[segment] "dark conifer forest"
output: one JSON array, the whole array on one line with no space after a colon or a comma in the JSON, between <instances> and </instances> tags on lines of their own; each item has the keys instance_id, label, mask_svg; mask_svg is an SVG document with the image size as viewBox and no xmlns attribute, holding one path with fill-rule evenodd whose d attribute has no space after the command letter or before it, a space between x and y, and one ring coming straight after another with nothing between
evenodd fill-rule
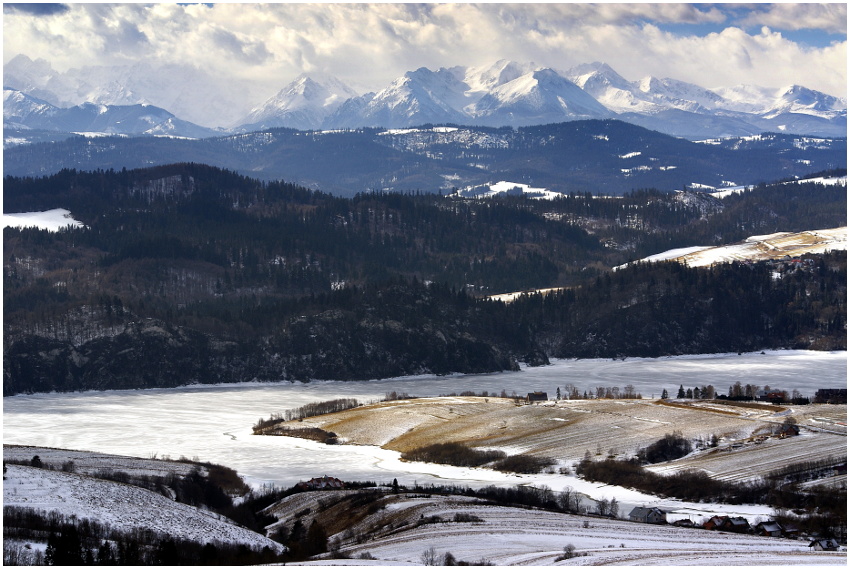
<instances>
[{"instance_id":1,"label":"dark conifer forest","mask_svg":"<svg viewBox=\"0 0 850 569\"><path fill-rule=\"evenodd\" d=\"M769 348L846 349L846 252L812 255L795 265L779 261L690 268L674 263L636 264L614 272L610 268L672 248L733 243L752 235L846 226L846 188L808 183L766 184L721 200L694 192L665 193L646 188L616 198L573 193L552 201L513 196L483 200L466 200L430 194L364 193L344 199L283 182L265 182L213 167L186 163L135 170L81 172L68 169L44 178L4 178L4 212L68 209L85 227L56 231L4 229L4 395L36 391L147 387L219 382L374 378L420 373L476 372L517 369L518 363L543 364L551 357L620 357L759 350ZM488 299L491 294L562 286L560 293L527 295L509 303Z\"/></svg>"}]
</instances>

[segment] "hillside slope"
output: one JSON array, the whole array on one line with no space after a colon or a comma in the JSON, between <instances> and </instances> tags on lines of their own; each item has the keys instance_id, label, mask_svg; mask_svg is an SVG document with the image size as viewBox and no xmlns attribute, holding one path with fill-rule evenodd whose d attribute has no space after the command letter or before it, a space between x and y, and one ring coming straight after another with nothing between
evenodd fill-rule
<instances>
[{"instance_id":1,"label":"hillside slope","mask_svg":"<svg viewBox=\"0 0 850 569\"><path fill-rule=\"evenodd\" d=\"M326 529L335 554L324 555L322 560L303 563L310 565L405 565L443 564L447 553L458 563L505 565L707 565L721 566L748 565L822 565L841 564L846 561L846 552L828 553L811 552L804 541L732 534L631 522L493 505L477 498L431 495L423 491L416 493L367 496L348 492L310 492L292 496L266 510L281 520L275 527L288 527L299 522L307 528L315 521ZM567 560L559 559L567 545L572 546L574 556Z\"/></svg>"},{"instance_id":2,"label":"hillside slope","mask_svg":"<svg viewBox=\"0 0 850 569\"><path fill-rule=\"evenodd\" d=\"M707 401L666 402L662 400L625 399L565 400L541 404L516 406L513 400L496 397L439 397L386 402L271 427L263 433L275 434L280 427L299 428L316 427L336 433L344 443L375 445L388 449L405 452L439 442L459 442L474 448L504 450L511 454L524 454L554 458L559 464L568 466L581 460L587 452L598 453L599 449L617 458L629 458L675 429L688 439L705 443L703 449L664 466L666 470L705 469L712 477L740 481L764 475L791 462L802 462L846 453L846 427L842 422L847 406L811 405L788 408L768 405L740 407ZM802 430L800 436L754 444L755 439L768 435L789 416L793 416ZM713 435L720 441L716 448L706 445Z\"/></svg>"},{"instance_id":3,"label":"hillside slope","mask_svg":"<svg viewBox=\"0 0 850 569\"><path fill-rule=\"evenodd\" d=\"M275 551L281 551L280 545L219 515L174 501L162 495L127 484L94 478L83 474L48 470L26 466L9 464L4 479L4 507L18 507L58 513L63 516L94 521L119 531L129 533L140 530L152 531L176 539L182 539L205 543L244 544L252 548L268 547ZM107 463L102 461L104 469Z\"/></svg>"}]
</instances>

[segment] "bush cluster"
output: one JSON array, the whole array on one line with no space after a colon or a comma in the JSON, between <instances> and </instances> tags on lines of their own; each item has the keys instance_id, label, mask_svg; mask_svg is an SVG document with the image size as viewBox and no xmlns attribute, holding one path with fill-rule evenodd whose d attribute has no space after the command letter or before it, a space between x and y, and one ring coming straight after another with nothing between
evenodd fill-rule
<instances>
[{"instance_id":1,"label":"bush cluster","mask_svg":"<svg viewBox=\"0 0 850 569\"><path fill-rule=\"evenodd\" d=\"M497 462L493 466L494 469L502 472L508 472L524 474L535 474L548 467L553 466L556 462L555 460L547 457L539 457L527 455L514 455L505 458Z\"/></svg>"},{"instance_id":2,"label":"bush cluster","mask_svg":"<svg viewBox=\"0 0 850 569\"><path fill-rule=\"evenodd\" d=\"M503 451L493 450L479 450L470 448L460 443L450 442L433 444L402 453L401 459L409 461L428 462L465 467L479 467L497 460L505 459L507 455Z\"/></svg>"},{"instance_id":3,"label":"bush cluster","mask_svg":"<svg viewBox=\"0 0 850 569\"><path fill-rule=\"evenodd\" d=\"M316 427L293 428L291 427L277 427L274 431L264 434L270 434L280 436L287 436L301 438L320 442L331 445L338 443L338 438L336 433Z\"/></svg>"},{"instance_id":4,"label":"bush cluster","mask_svg":"<svg viewBox=\"0 0 850 569\"><path fill-rule=\"evenodd\" d=\"M690 453L693 449L691 442L682 435L681 432L675 432L671 434L667 434L661 439L638 451L637 456L638 460L643 464L653 464L678 459Z\"/></svg>"},{"instance_id":5,"label":"bush cluster","mask_svg":"<svg viewBox=\"0 0 850 569\"><path fill-rule=\"evenodd\" d=\"M269 427L284 422L289 421L300 420L305 418L343 411L358 407L362 404L358 400L351 398L340 398L332 400L308 403L298 408L287 410L282 413L273 413L269 419L260 418L253 428L254 433L257 434Z\"/></svg>"}]
</instances>

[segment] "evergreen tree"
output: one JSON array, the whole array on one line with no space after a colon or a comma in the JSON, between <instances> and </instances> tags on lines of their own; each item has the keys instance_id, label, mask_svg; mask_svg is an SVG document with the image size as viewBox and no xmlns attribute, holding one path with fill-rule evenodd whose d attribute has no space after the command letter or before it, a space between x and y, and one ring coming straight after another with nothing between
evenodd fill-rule
<instances>
[{"instance_id":1,"label":"evergreen tree","mask_svg":"<svg viewBox=\"0 0 850 569\"><path fill-rule=\"evenodd\" d=\"M311 556L326 552L328 548L328 539L327 534L323 526L318 521L314 519L307 533L305 550L307 555Z\"/></svg>"},{"instance_id":2,"label":"evergreen tree","mask_svg":"<svg viewBox=\"0 0 850 569\"><path fill-rule=\"evenodd\" d=\"M73 525L63 525L58 534L52 532L48 538L47 547L45 553L45 560L48 565L71 566L83 565L85 560L85 555L80 537L77 528Z\"/></svg>"}]
</instances>

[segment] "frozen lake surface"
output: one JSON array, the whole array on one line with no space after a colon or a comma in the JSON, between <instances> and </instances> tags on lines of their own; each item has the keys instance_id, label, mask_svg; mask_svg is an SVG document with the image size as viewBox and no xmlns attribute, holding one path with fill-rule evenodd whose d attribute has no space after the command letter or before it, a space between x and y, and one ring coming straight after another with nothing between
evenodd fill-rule
<instances>
[{"instance_id":1,"label":"frozen lake surface","mask_svg":"<svg viewBox=\"0 0 850 569\"><path fill-rule=\"evenodd\" d=\"M812 396L817 389L847 387L847 352L778 351L763 353L688 356L654 359L600 360L555 360L552 365L515 372L447 377L423 376L371 381L218 385L146 390L21 395L4 398L3 443L86 450L142 457L186 457L223 464L236 469L253 486L270 483L285 487L324 474L350 480L373 480L383 484L397 478L402 484L455 483L477 487L491 484L544 483L559 491L568 481L557 475L522 477L481 469L456 468L398 461L398 453L374 447L348 445L330 446L294 438L253 436L251 427L259 419L315 401L349 397L365 402L379 400L392 390L418 396L431 396L464 390L519 393L543 389L553 398L556 388L574 383L580 391L631 384L645 397L659 397L664 387L674 396L681 383L686 388L711 384L722 394L736 381L786 390L798 389L804 396Z\"/></svg>"}]
</instances>

